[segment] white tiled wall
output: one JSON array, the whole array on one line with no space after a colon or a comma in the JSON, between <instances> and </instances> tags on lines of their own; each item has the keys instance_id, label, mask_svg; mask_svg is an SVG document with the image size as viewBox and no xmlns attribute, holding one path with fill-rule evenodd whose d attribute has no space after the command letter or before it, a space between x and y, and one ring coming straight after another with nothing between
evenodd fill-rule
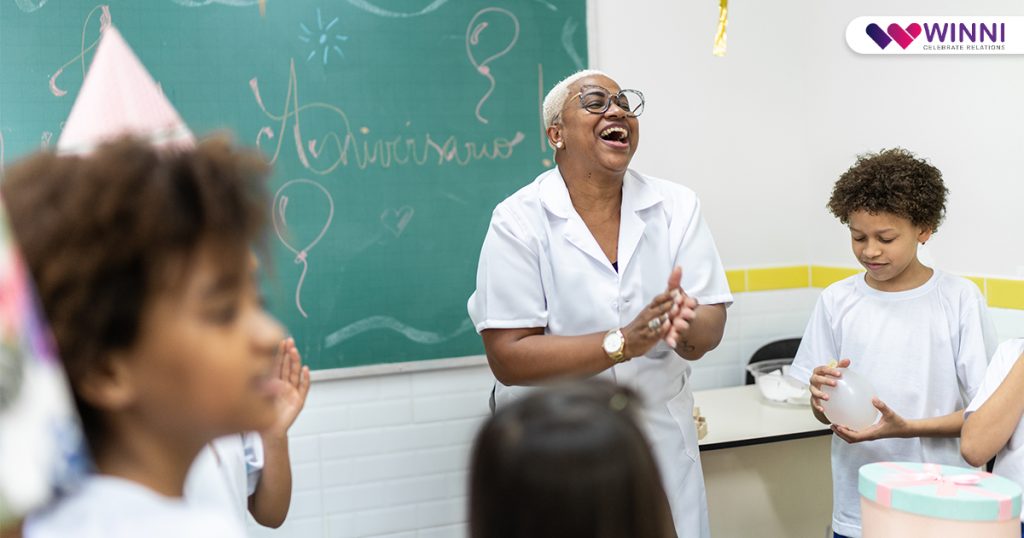
<instances>
[{"instance_id":1,"label":"white tiled wall","mask_svg":"<svg viewBox=\"0 0 1024 538\"><path fill-rule=\"evenodd\" d=\"M736 293L734 304L729 308L726 328L722 343L714 350L692 365L693 371L692 381L694 390L731 386L743 384L745 377L745 366L755 351L763 345L776 340L803 336L803 332L820 290L807 288L773 291Z\"/></svg>"},{"instance_id":2,"label":"white tiled wall","mask_svg":"<svg viewBox=\"0 0 1024 538\"><path fill-rule=\"evenodd\" d=\"M488 398L493 379L485 365L432 371L314 382L305 408L289 435L294 474L293 502L287 523L276 531L249 524L252 536L435 538L464 536L467 455L474 433L488 412Z\"/></svg>"},{"instance_id":3,"label":"white tiled wall","mask_svg":"<svg viewBox=\"0 0 1024 538\"><path fill-rule=\"evenodd\" d=\"M465 536L466 472L470 445L477 427L488 412L487 402L493 379L485 365L442 370L315 382L305 409L290 434L295 482L292 508L287 523L279 531L250 526L253 536L328 537L448 538ZM772 340L801 336L820 289L740 293L730 310L725 337L719 348L694 364L693 383L695 390L743 384L745 363L757 348ZM1024 335L1024 311L994 309L990 310L1001 339Z\"/></svg>"}]
</instances>

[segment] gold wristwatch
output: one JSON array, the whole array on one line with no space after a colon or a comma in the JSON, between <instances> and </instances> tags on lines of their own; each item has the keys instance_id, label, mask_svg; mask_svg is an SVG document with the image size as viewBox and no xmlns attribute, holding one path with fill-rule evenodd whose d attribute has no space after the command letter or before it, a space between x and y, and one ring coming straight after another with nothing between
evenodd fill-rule
<instances>
[{"instance_id":1,"label":"gold wristwatch","mask_svg":"<svg viewBox=\"0 0 1024 538\"><path fill-rule=\"evenodd\" d=\"M624 354L625 341L625 337L620 329L614 329L607 332L603 339L602 348L610 359L616 364L624 362L626 358Z\"/></svg>"}]
</instances>

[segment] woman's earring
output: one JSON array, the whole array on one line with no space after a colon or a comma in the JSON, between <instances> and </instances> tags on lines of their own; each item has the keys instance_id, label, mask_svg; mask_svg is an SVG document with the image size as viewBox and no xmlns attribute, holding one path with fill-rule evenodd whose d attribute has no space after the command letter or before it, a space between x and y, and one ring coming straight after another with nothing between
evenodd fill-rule
<instances>
[{"instance_id":1,"label":"woman's earring","mask_svg":"<svg viewBox=\"0 0 1024 538\"><path fill-rule=\"evenodd\" d=\"M559 141L555 143L556 148L561 149L563 146L563 142Z\"/></svg>"}]
</instances>

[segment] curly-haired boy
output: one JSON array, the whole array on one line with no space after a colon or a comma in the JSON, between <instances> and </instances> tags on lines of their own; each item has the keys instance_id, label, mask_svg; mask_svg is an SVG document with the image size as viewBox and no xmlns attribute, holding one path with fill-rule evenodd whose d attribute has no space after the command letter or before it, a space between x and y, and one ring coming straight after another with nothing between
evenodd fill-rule
<instances>
[{"instance_id":1,"label":"curly-haired boy","mask_svg":"<svg viewBox=\"0 0 1024 538\"><path fill-rule=\"evenodd\" d=\"M899 148L864 155L836 182L827 208L850 229L853 253L866 271L835 283L824 290L812 314L793 365L793 376L810 385L812 410L817 420L830 425L820 402L829 399L821 387L835 385L842 372L829 362L842 358L837 367L849 366L871 381L877 396L873 403L881 414L877 423L858 432L840 424L832 424L833 529L837 536L861 536L858 470L864 464L881 461L909 461L965 466L958 447L964 408L981 384L990 352L995 349L995 335L982 294L973 282L922 265L916 250L935 233L944 216L947 191L938 168Z\"/></svg>"}]
</instances>

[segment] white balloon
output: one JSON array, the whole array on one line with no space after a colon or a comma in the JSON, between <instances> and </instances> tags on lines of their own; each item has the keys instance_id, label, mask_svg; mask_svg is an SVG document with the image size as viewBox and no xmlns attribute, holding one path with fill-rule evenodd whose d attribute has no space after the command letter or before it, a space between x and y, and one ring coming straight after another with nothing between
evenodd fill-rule
<instances>
[{"instance_id":1,"label":"white balloon","mask_svg":"<svg viewBox=\"0 0 1024 538\"><path fill-rule=\"evenodd\" d=\"M870 382L859 374L846 368L839 368L843 376L837 380L837 387L825 385L821 388L830 398L821 402L826 416L832 424L845 426L854 430L862 430L872 425L878 420L880 413L872 403L875 392Z\"/></svg>"}]
</instances>

